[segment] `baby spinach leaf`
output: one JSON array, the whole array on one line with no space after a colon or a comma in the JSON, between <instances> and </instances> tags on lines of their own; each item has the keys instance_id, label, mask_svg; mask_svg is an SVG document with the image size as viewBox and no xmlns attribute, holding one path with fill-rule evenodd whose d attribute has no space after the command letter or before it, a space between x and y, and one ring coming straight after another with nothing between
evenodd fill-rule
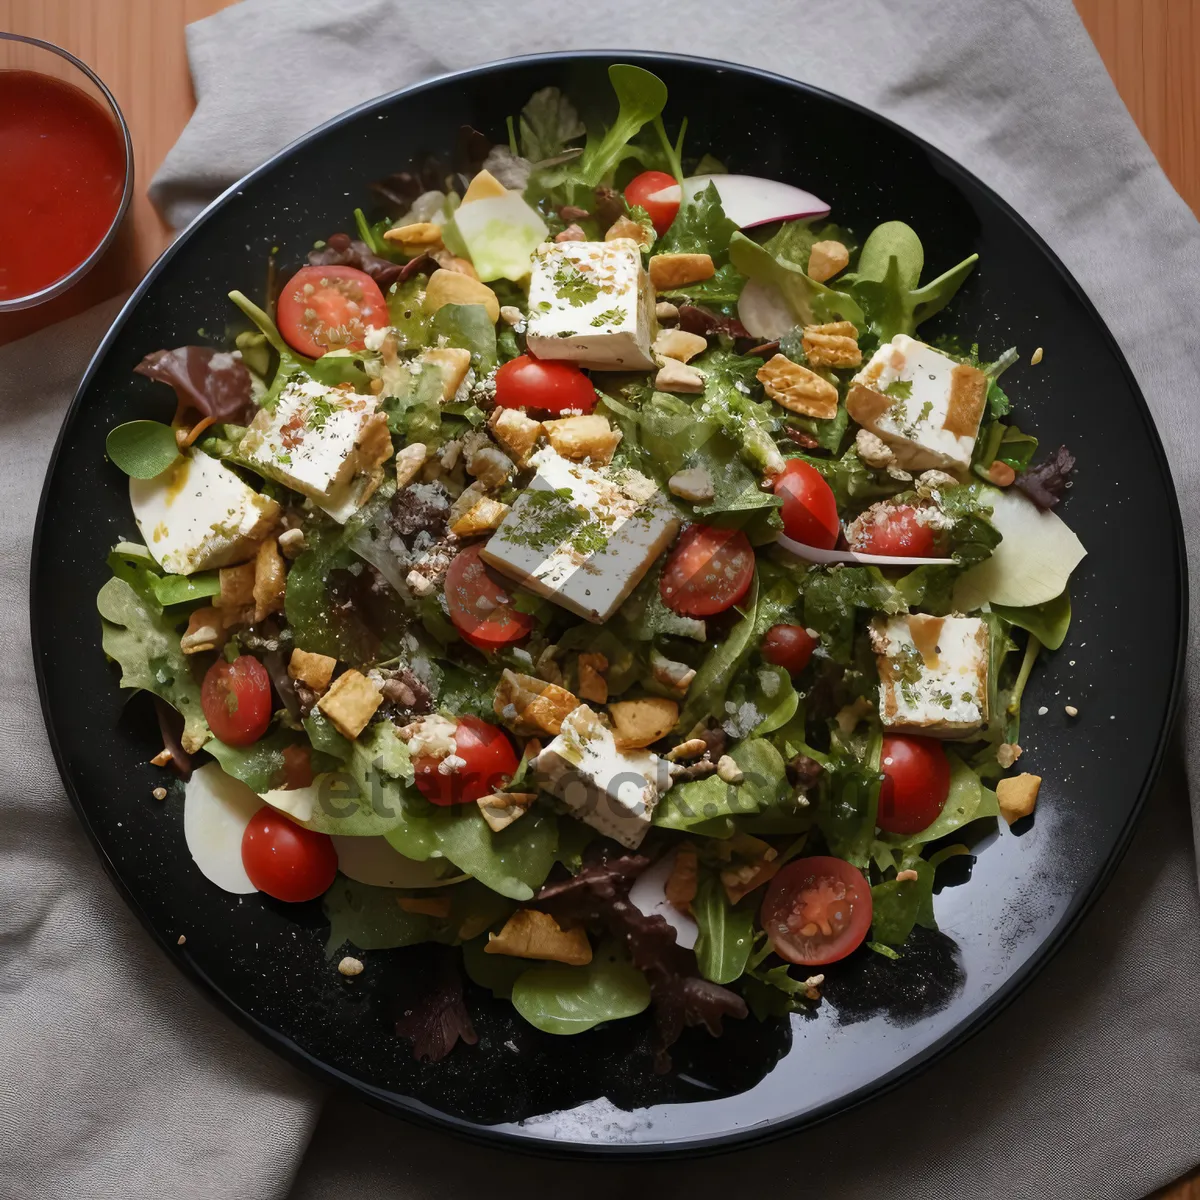
<instances>
[{"instance_id":1,"label":"baby spinach leaf","mask_svg":"<svg viewBox=\"0 0 1200 1200\"><path fill-rule=\"evenodd\" d=\"M1047 649L1056 650L1062 645L1071 621L1072 612L1069 590L1065 589L1058 597L1035 606L1017 607L991 605L992 612L1012 624L1031 632Z\"/></svg>"},{"instance_id":2,"label":"baby spinach leaf","mask_svg":"<svg viewBox=\"0 0 1200 1200\"><path fill-rule=\"evenodd\" d=\"M531 960L504 955L486 953L485 949L489 936L485 935L463 943L463 962L466 973L473 982L489 990L498 998L510 1000L514 986L519 977L534 966Z\"/></svg>"},{"instance_id":3,"label":"baby spinach leaf","mask_svg":"<svg viewBox=\"0 0 1200 1200\"><path fill-rule=\"evenodd\" d=\"M789 672L784 668L776 666L764 666L758 673L759 692L769 705L760 723L753 731L754 736L763 736L781 729L790 722L798 710L800 697L793 684Z\"/></svg>"},{"instance_id":4,"label":"baby spinach leaf","mask_svg":"<svg viewBox=\"0 0 1200 1200\"><path fill-rule=\"evenodd\" d=\"M487 375L497 364L498 358L496 329L483 306L476 304L468 305L446 304L436 312L432 321L432 330L439 344L470 350L471 363L478 376Z\"/></svg>"},{"instance_id":5,"label":"baby spinach leaf","mask_svg":"<svg viewBox=\"0 0 1200 1200\"><path fill-rule=\"evenodd\" d=\"M902 881L892 878L871 888L873 917L871 933L875 941L892 946L903 945L927 904L930 908L935 870L925 859L916 858L904 866L917 872L917 879Z\"/></svg>"},{"instance_id":6,"label":"baby spinach leaf","mask_svg":"<svg viewBox=\"0 0 1200 1200\"><path fill-rule=\"evenodd\" d=\"M240 780L256 792L260 794L283 786L285 773L284 749L299 744L296 735L287 730L277 729L248 746L230 746L213 737L205 744L205 748L219 763L226 773Z\"/></svg>"},{"instance_id":7,"label":"baby spinach leaf","mask_svg":"<svg viewBox=\"0 0 1200 1200\"><path fill-rule=\"evenodd\" d=\"M164 608L201 599L218 594L220 589L218 572L214 571L199 572L189 576L169 575L157 577L154 582L153 587L156 600Z\"/></svg>"},{"instance_id":8,"label":"baby spinach leaf","mask_svg":"<svg viewBox=\"0 0 1200 1200\"><path fill-rule=\"evenodd\" d=\"M716 872L707 872L701 879L692 908L699 930L695 951L700 971L704 978L719 984L731 983L741 977L744 972L753 946L756 905L743 903L735 907L731 904Z\"/></svg>"},{"instance_id":9,"label":"baby spinach leaf","mask_svg":"<svg viewBox=\"0 0 1200 1200\"><path fill-rule=\"evenodd\" d=\"M159 422L148 420L137 420L119 425L110 431L106 439L106 455L123 472L132 478L145 480L152 479L166 471L181 456L173 428Z\"/></svg>"},{"instance_id":10,"label":"baby spinach leaf","mask_svg":"<svg viewBox=\"0 0 1200 1200\"><path fill-rule=\"evenodd\" d=\"M353 743L338 731L318 708L314 708L308 717L304 717L303 724L314 751L324 753L343 762L347 761L352 753Z\"/></svg>"},{"instance_id":11,"label":"baby spinach leaf","mask_svg":"<svg viewBox=\"0 0 1200 1200\"><path fill-rule=\"evenodd\" d=\"M656 826L684 831L702 827L707 836L729 837L735 832L731 818L760 813L779 803L782 796L790 791L786 786L786 767L778 750L766 739L750 737L738 743L729 753L744 773L742 784L728 784L715 775L678 785L667 792L654 810L653 822Z\"/></svg>"},{"instance_id":12,"label":"baby spinach leaf","mask_svg":"<svg viewBox=\"0 0 1200 1200\"><path fill-rule=\"evenodd\" d=\"M512 991L512 1004L528 1022L544 1032L560 1035L571 1035L586 1031L604 1022L633 1016L645 1010L650 1002L650 990L645 978L624 956L617 943L606 943L598 947L591 963L582 967L554 963L533 966L516 978Z\"/></svg>"}]
</instances>

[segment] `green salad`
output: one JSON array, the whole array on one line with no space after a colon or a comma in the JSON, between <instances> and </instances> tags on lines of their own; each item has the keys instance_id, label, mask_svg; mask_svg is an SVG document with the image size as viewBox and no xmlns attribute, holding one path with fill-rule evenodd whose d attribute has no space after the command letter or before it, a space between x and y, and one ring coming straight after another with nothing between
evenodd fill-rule
<instances>
[{"instance_id":1,"label":"green salad","mask_svg":"<svg viewBox=\"0 0 1200 1200\"><path fill-rule=\"evenodd\" d=\"M1031 818L1041 779L1018 770L1021 697L1039 654L1062 644L1071 616L1068 579L1085 550L1057 514L1075 462L1062 446L1047 454L1014 421L1001 377L1019 358L982 329L923 331L977 269L974 255L934 275L917 231L897 220L869 228L834 223L829 205L793 184L734 173L664 124L665 85L637 66L611 67L617 115L606 128L586 127L568 95L547 87L507 122L507 141L471 145L471 161L434 160L380 182L388 207L354 210L354 229L315 240L305 262L273 259L264 294L247 277L231 295L229 340L149 353L136 371L175 392L160 421L134 420L110 431L107 457L126 475L137 536L113 546L97 608L121 685L154 693L164 737L160 799L183 805L184 835L198 869L224 891L324 905L330 965L351 989L380 952L431 941L447 948L437 987L397 1019L418 1057L437 1059L475 1038L465 978L507 1000L537 1029L565 1036L654 1008L660 1070L685 1026L773 1018L819 1003L826 971L854 954L901 958L915 926L935 928L937 869L997 823Z\"/></svg>"}]
</instances>

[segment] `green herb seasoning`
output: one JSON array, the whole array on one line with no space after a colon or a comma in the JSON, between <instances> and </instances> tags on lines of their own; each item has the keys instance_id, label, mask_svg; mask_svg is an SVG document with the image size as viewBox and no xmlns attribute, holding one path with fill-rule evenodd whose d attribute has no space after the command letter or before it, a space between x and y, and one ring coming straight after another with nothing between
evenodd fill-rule
<instances>
[{"instance_id":1,"label":"green herb seasoning","mask_svg":"<svg viewBox=\"0 0 1200 1200\"><path fill-rule=\"evenodd\" d=\"M625 313L623 309L619 307L615 307L602 312L594 317L591 322L592 326L598 328L607 325L620 325L625 319Z\"/></svg>"},{"instance_id":2,"label":"green herb seasoning","mask_svg":"<svg viewBox=\"0 0 1200 1200\"><path fill-rule=\"evenodd\" d=\"M907 400L911 398L912 392L912 380L895 380L887 385L883 393L898 400Z\"/></svg>"},{"instance_id":3,"label":"green herb seasoning","mask_svg":"<svg viewBox=\"0 0 1200 1200\"><path fill-rule=\"evenodd\" d=\"M565 300L573 307L580 307L594 302L600 295L600 286L589 279L572 263L564 258L558 263L553 278L556 294L560 300Z\"/></svg>"}]
</instances>

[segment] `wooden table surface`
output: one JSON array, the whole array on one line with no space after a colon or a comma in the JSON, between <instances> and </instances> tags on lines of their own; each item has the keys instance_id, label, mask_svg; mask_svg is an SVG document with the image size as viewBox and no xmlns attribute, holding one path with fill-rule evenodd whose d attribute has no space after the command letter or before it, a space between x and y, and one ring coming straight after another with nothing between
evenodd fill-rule
<instances>
[{"instance_id":1,"label":"wooden table surface","mask_svg":"<svg viewBox=\"0 0 1200 1200\"><path fill-rule=\"evenodd\" d=\"M132 131L138 184L131 220L123 242L80 288L58 301L24 313L0 316L0 344L54 322L135 284L172 237L146 198L145 187L192 112L194 100L185 54L184 27L225 7L234 0L9 0L0 0L0 30L22 33L50 40L81 57L105 80L121 106ZM1172 182L1196 213L1200 209L1200 0L1076 0L1076 5L1130 111ZM1200 1200L1200 1175L1162 1194L1174 1200Z\"/></svg>"}]
</instances>

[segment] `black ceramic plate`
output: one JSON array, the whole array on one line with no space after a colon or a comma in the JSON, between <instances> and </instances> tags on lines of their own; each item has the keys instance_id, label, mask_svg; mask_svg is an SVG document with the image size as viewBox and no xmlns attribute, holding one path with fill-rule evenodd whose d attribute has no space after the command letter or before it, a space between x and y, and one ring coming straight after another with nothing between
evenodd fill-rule
<instances>
[{"instance_id":1,"label":"black ceramic plate","mask_svg":"<svg viewBox=\"0 0 1200 1200\"><path fill-rule=\"evenodd\" d=\"M149 799L161 775L146 762L159 745L148 703L127 700L101 653L93 596L105 580L107 547L134 532L124 477L104 459L104 435L117 422L163 414L163 391L130 372L147 351L223 336L239 323L226 291L261 292L268 253L277 246L282 271L300 262L314 239L351 226L353 206L370 203L369 182L429 153L445 153L466 123L504 140L504 121L535 89L554 83L582 102L609 105L605 55L537 57L466 72L371 102L303 139L235 186L175 243L134 294L91 364L64 426L45 486L33 558L33 633L45 717L68 792L121 892L164 949L234 1017L286 1057L392 1111L514 1146L605 1153L695 1152L793 1130L880 1091L966 1038L1017 992L1060 944L1113 870L1157 769L1177 694L1185 608L1180 522L1159 439L1121 354L1077 284L1027 225L967 172L892 124L831 96L758 71L680 58L627 54L665 78L673 120L689 116L689 153L711 150L734 170L791 180L832 201L836 219L862 232L892 217L912 223L929 249L928 278L977 250L981 265L952 307L952 326L991 352L1046 345L1045 362L1005 376L1022 424L1050 447L1067 442L1081 464L1063 513L1091 551L1072 583L1076 614L1069 641L1041 667L1027 693L1023 767L1045 777L1036 819L1019 837L1004 830L982 844L968 883L943 887L935 901L941 932L916 938L898 964L864 951L830 970L820 1013L806 1020L729 1022L722 1040L693 1029L676 1048L670 1075L652 1073L648 1018L559 1040L539 1033L478 988L467 995L481 1039L438 1065L417 1065L393 1031L397 1008L430 970L423 950L369 953L367 973L348 985L324 959L320 906L293 907L220 893L193 867L183 840L180 802Z\"/></svg>"}]
</instances>

